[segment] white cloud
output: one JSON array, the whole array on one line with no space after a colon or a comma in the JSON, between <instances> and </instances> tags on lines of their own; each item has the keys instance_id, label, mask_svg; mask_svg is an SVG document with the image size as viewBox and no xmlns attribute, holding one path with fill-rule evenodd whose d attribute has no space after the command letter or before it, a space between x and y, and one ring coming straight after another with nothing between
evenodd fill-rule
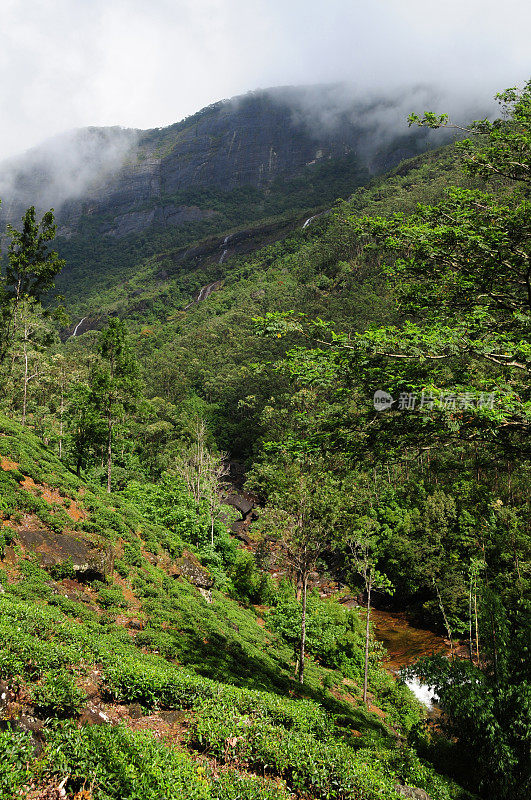
<instances>
[{"instance_id":1,"label":"white cloud","mask_svg":"<svg viewBox=\"0 0 531 800\"><path fill-rule=\"evenodd\" d=\"M150 127L169 124L215 100L263 86L349 80L363 89L393 89L422 82L439 84L446 95L454 94L465 103L490 97L496 90L525 81L531 72L528 42L531 23L531 9L525 0L507 0L502 4L488 0L470 0L465 6L455 0L374 0L370 4L362 0L171 0L3 0L0 22L2 37L0 52L0 158L20 151L59 131L84 125L123 125L129 127Z\"/></svg>"}]
</instances>

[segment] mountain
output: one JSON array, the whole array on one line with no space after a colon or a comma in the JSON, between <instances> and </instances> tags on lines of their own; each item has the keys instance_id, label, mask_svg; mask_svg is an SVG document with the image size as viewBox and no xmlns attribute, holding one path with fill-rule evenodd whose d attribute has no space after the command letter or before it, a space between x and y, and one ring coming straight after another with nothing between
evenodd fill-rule
<instances>
[{"instance_id":1,"label":"mountain","mask_svg":"<svg viewBox=\"0 0 531 800\"><path fill-rule=\"evenodd\" d=\"M61 234L69 236L79 230L81 217L102 217L100 233L120 237L154 225L171 226L197 220L215 212L211 209L188 206L179 202L179 195L185 191L209 189L226 193L248 186L263 192L271 191L276 180L300 175L309 166L312 173L329 160L344 159L364 177L388 170L404 158L427 147L426 132L408 134L406 129L383 135L376 116L377 102L363 104L352 101L331 120L319 119L319 109L332 99L334 87L301 87L260 91L216 103L172 126L144 131L118 128L87 128L63 135L2 166L1 190L5 201L2 218L15 219L30 201L43 208L53 203L61 223Z\"/></svg>"},{"instance_id":2,"label":"mountain","mask_svg":"<svg viewBox=\"0 0 531 800\"><path fill-rule=\"evenodd\" d=\"M476 124L477 142L418 153L430 141L410 139L413 156L384 173L402 147L386 131L401 102L367 107L354 145L354 118L334 90L320 88L226 101L163 131L89 130L18 172L18 190L60 196L58 248L70 263L60 280L72 320L59 341L54 305L0 298L7 344L0 374L0 798L115 800L156 797L172 800L288 800L294 798L477 800L522 800L529 796L529 686L526 668L529 622L529 350L525 327L529 309L525 278L529 206L518 182L529 180L531 94L509 94L517 123ZM381 614L403 660L436 694L442 711L429 721L382 648ZM245 133L246 156L231 149L229 115ZM171 205L204 214L187 222L163 211ZM411 624L425 628L412 649L402 637ZM383 412L373 402L383 391L397 407ZM279 156L260 171L273 135ZM439 656L433 653L433 632L446 636ZM289 127L293 153L283 143L282 118Z\"/></svg>"},{"instance_id":3,"label":"mountain","mask_svg":"<svg viewBox=\"0 0 531 800\"><path fill-rule=\"evenodd\" d=\"M0 172L0 228L8 221L17 224L25 208L34 203L41 211L54 207L59 225L58 249L68 262L60 287L67 293L73 290L89 264L92 280L112 281L116 268L134 266L140 258L172 246L184 246L211 233L220 234L264 218L316 208L350 194L356 187L431 146L428 131L407 131L403 98L378 98L362 102L339 93L336 85L269 89L216 103L172 126L144 131L115 128L89 128L66 134L2 165ZM390 113L402 121L394 127L389 121Z\"/></svg>"}]
</instances>

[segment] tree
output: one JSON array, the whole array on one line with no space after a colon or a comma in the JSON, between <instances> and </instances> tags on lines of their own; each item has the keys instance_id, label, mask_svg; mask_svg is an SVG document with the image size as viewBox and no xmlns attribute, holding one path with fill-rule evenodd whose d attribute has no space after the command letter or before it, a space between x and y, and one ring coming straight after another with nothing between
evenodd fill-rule
<instances>
[{"instance_id":1,"label":"tree","mask_svg":"<svg viewBox=\"0 0 531 800\"><path fill-rule=\"evenodd\" d=\"M448 659L441 656L433 656L416 663L409 671L434 688L444 713L441 719L443 729L447 732L455 761L462 764L458 779L489 800L523 800L529 796L531 767L529 743L531 735L531 691L529 679L529 621L531 617L529 603L519 603L508 613L496 597L484 597L487 615L496 614L498 630L496 660L486 638L483 664L481 668L465 659ZM470 772L470 762L476 765L473 776ZM461 756L464 749L467 757Z\"/></svg>"},{"instance_id":2,"label":"tree","mask_svg":"<svg viewBox=\"0 0 531 800\"><path fill-rule=\"evenodd\" d=\"M107 327L101 332L98 344L99 359L94 364L90 380L91 394L91 402L105 421L106 429L106 451L107 493L111 492L112 481L113 441L116 426L127 419L138 407L140 402L142 386L139 376L139 366L127 342L125 324L120 319L111 319Z\"/></svg>"},{"instance_id":3,"label":"tree","mask_svg":"<svg viewBox=\"0 0 531 800\"><path fill-rule=\"evenodd\" d=\"M93 455L104 446L106 436L105 421L102 417L93 392L91 386L87 383L80 381L73 384L69 390L66 414L72 454L75 462L76 474L80 477L81 469L87 466L90 455Z\"/></svg>"},{"instance_id":4,"label":"tree","mask_svg":"<svg viewBox=\"0 0 531 800\"><path fill-rule=\"evenodd\" d=\"M177 471L184 479L191 495L194 498L198 511L202 501L206 502L209 511L211 547L214 547L214 532L216 513L220 506L219 498L223 479L229 472L226 455L216 453L208 447L206 426L204 420L196 419L194 427L194 440L190 448L179 455L176 460L175 465Z\"/></svg>"},{"instance_id":5,"label":"tree","mask_svg":"<svg viewBox=\"0 0 531 800\"><path fill-rule=\"evenodd\" d=\"M47 313L35 299L27 295L23 295L19 300L16 311L16 325L14 329L11 344L11 356L8 374L8 380L14 396L20 396L21 423L24 428L26 424L30 385L37 382L45 377L48 365L46 357L46 352L58 337L52 323L54 315Z\"/></svg>"},{"instance_id":6,"label":"tree","mask_svg":"<svg viewBox=\"0 0 531 800\"><path fill-rule=\"evenodd\" d=\"M372 453L379 442L386 453L391 445L398 454L407 446L425 447L452 442L487 442L502 454L529 453L531 418L531 340L529 334L531 311L531 202L529 198L531 165L531 82L522 91L510 90L500 96L506 117L492 123L482 120L467 128L470 138L456 145L463 154L463 170L469 175L491 183L479 189L449 188L441 203L419 206L411 216L398 213L389 217L360 217L355 208L345 202L337 212L367 260L381 261L400 321L396 325L374 326L354 334L337 333L333 324L319 320L307 320L297 314L270 314L260 321L262 330L280 337L299 333L311 340L312 348L303 360L299 349L288 358L293 374L298 370L307 381L312 377L307 362L312 362L314 375L335 371L343 385L358 387L365 399L365 420L359 420L366 436L370 436ZM376 389L386 389L394 399L387 414L376 413L371 400ZM424 414L404 415L400 398L423 406ZM428 114L419 123L433 126L449 124L446 118ZM363 456L363 440L359 436L356 457Z\"/></svg>"},{"instance_id":7,"label":"tree","mask_svg":"<svg viewBox=\"0 0 531 800\"><path fill-rule=\"evenodd\" d=\"M262 518L263 529L271 531L276 535L287 563L296 575L301 599L301 615L298 666L299 683L304 683L304 667L306 636L307 591L310 574L315 568L319 559L329 547L334 523L338 513L337 482L319 464L306 459L305 462L287 460L281 464L276 464L274 468L277 473L276 485L271 489L266 510Z\"/></svg>"},{"instance_id":8,"label":"tree","mask_svg":"<svg viewBox=\"0 0 531 800\"><path fill-rule=\"evenodd\" d=\"M361 218L354 203L343 203L335 214L352 239L352 266L368 264L384 272L397 308L393 322L343 334L329 321L309 320L295 312L270 314L257 322L262 331L291 343L297 334L306 340L303 346L292 348L275 368L287 370L300 394L323 392L326 404L320 402L302 419L285 413L275 449L300 443L301 430L308 448L321 448L334 471L350 466L367 477L374 473L370 511L352 513L353 520L366 515L377 520L384 534L377 564L404 588L412 573L410 596L416 596L417 611L439 614L449 634L468 633L470 661L439 659L425 668L421 677L438 689L455 749L472 753L478 768L480 789L489 799L528 795L530 715L529 648L529 467L531 415L531 202L531 83L501 95L505 115L500 120L475 122L468 128L469 138L456 146L463 155L463 168L479 188L450 188L440 202L419 205L412 214ZM357 552L358 569L367 590L371 553L361 545ZM373 395L378 388L392 395L387 412L374 408ZM411 120L435 127L449 123L447 117L430 114ZM378 483L389 483L387 494Z\"/></svg>"},{"instance_id":9,"label":"tree","mask_svg":"<svg viewBox=\"0 0 531 800\"><path fill-rule=\"evenodd\" d=\"M364 218L354 223L359 235L388 254L387 275L393 283L404 323L401 327L379 329L358 337L367 354L382 357L395 364L412 362L429 369L435 379L444 379L442 365L446 368L445 384L462 393L494 392L494 402L475 415L466 409L452 416L453 424L465 437L488 438L505 449L525 448L531 426L530 372L531 368L531 341L528 328L531 317L531 203L529 199L531 176L531 81L520 91L512 89L497 96L504 107L504 119L476 122L466 129L471 137L457 145L464 155L463 171L475 177L490 181L489 191L451 188L442 203L422 206L408 219L398 213L392 219ZM413 114L409 122L434 127L450 125L447 117L427 114L422 120ZM410 386L419 393L423 385Z\"/></svg>"},{"instance_id":10,"label":"tree","mask_svg":"<svg viewBox=\"0 0 531 800\"><path fill-rule=\"evenodd\" d=\"M0 340L0 363L5 359L19 324L19 311L22 303L37 303L53 288L55 279L65 263L56 252L49 249L49 243L54 239L56 232L53 209L44 214L40 221L37 221L35 209L32 205L22 217L22 229L19 231L9 224L7 233L11 240L8 252L8 257L5 276L0 283L0 301L2 317L2 324Z\"/></svg>"},{"instance_id":11,"label":"tree","mask_svg":"<svg viewBox=\"0 0 531 800\"><path fill-rule=\"evenodd\" d=\"M366 599L366 612L364 662L363 702L368 706L367 692L368 688L368 677L370 638L371 595L373 590L377 590L388 593L392 593L393 589L389 579L377 569L378 558L381 548L378 535L379 526L376 520L369 516L361 516L356 521L356 527L348 533L346 543L351 555L351 563L354 574L362 578Z\"/></svg>"}]
</instances>

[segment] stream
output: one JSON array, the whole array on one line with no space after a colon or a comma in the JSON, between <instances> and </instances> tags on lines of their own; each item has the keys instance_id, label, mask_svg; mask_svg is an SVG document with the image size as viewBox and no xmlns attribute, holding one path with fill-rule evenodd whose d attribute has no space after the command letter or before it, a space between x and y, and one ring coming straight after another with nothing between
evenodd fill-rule
<instances>
[{"instance_id":1,"label":"stream","mask_svg":"<svg viewBox=\"0 0 531 800\"><path fill-rule=\"evenodd\" d=\"M375 638L383 644L387 651L387 655L384 661L384 665L389 671L396 673L402 668L414 664L420 657L437 653L445 653L450 651L443 637L436 634L431 631L414 627L408 621L404 613L388 612L372 609L371 614L372 625ZM416 678L406 679L406 684L420 701L431 711L436 698L429 686L423 684Z\"/></svg>"}]
</instances>

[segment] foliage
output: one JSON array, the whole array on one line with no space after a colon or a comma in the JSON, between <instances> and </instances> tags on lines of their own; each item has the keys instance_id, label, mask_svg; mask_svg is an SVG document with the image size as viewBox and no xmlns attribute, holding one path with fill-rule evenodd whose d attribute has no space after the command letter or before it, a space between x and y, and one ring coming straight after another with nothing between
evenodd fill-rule
<instances>
[{"instance_id":1,"label":"foliage","mask_svg":"<svg viewBox=\"0 0 531 800\"><path fill-rule=\"evenodd\" d=\"M348 678L360 679L363 671L363 627L357 611L343 606L337 601L322 602L315 593L311 592L308 597L306 628L308 652L318 658L323 665L338 670ZM272 630L280 634L291 644L296 647L299 636L301 612L301 604L294 595L284 594L268 614L267 621ZM374 653L375 663L379 660Z\"/></svg>"},{"instance_id":2,"label":"foliage","mask_svg":"<svg viewBox=\"0 0 531 800\"><path fill-rule=\"evenodd\" d=\"M198 762L183 750L158 742L151 733L132 733L124 727L90 727L79 730L72 725L65 724L57 727L49 734L42 767L46 774L60 777L68 774L67 788L69 792L81 790L90 775L91 795L97 800L120 800L125 797L135 800L155 796L169 800L236 800L243 795L254 800L282 800L288 796L282 787L275 783L250 776L245 778L232 771L216 774L207 763Z\"/></svg>"},{"instance_id":3,"label":"foliage","mask_svg":"<svg viewBox=\"0 0 531 800\"><path fill-rule=\"evenodd\" d=\"M86 695L76 684L74 677L64 669L44 672L40 683L34 685L31 690L30 697L37 710L48 714L52 713L57 716L72 715L79 710L86 699Z\"/></svg>"},{"instance_id":4,"label":"foliage","mask_svg":"<svg viewBox=\"0 0 531 800\"><path fill-rule=\"evenodd\" d=\"M89 322L100 329L59 342L54 329L62 323L39 305L60 263L47 247L55 228L49 214L39 226L29 210L22 233L13 233L9 280L2 283L2 333L11 357L4 360L2 409L21 418L24 427L0 415L0 547L7 554L0 598L0 670L15 692L33 699L38 713L59 717L77 713L87 672L100 675L99 690L107 702L140 703L145 711L177 708L194 712L189 746L240 769L211 770L187 752L123 730L46 726L44 759L34 763L24 736L0 740L10 772L0 777L9 791L69 774L69 794L81 792L90 773L93 797L286 797L290 792L319 797L394 797L396 781L422 786L432 798L464 797L467 793L437 775L397 734L415 739L418 753L488 799L525 796L529 723L528 629L529 555L529 198L529 87L504 93L505 119L473 123L459 145L406 162L301 228L303 204L324 199L323 186L354 189L361 178L350 163L323 165L312 188L307 177L272 187L268 196L250 189L226 197L210 190L171 199L216 210L210 222L113 243L95 235L99 220L85 220L84 239L68 244L76 262L66 281L81 293L100 264L101 278L83 299L102 313ZM404 685L383 671L367 617L367 693L385 715L384 723L362 706L363 624L356 611L305 593L313 569L355 589L363 582L368 607L393 585L392 603L468 648L468 661L432 659L418 668L440 695L446 727L430 739L417 731L422 712ZM115 557L113 575L88 587L77 581L69 560L44 568L19 536L30 527L75 537ZM237 459L264 508L249 550L237 547L217 497L226 461L222 451ZM224 260L190 255L192 239L211 233L197 248L215 254L219 235L259 217L263 221L245 232L250 252ZM211 597L177 576L174 561L185 547L200 558L215 582ZM268 544L299 587L273 584L259 550ZM202 286L223 279L222 288L203 302L187 305ZM386 389L394 399L388 412L374 409L374 389ZM433 128L450 124L443 114L411 119ZM479 780L462 767L461 752L473 753ZM293 680L293 655L297 646L305 683ZM266 783L244 775L250 769L273 775ZM82 259L89 242L95 255L89 269ZM28 289L17 302L15 284ZM249 605L270 602L271 611Z\"/></svg>"}]
</instances>

